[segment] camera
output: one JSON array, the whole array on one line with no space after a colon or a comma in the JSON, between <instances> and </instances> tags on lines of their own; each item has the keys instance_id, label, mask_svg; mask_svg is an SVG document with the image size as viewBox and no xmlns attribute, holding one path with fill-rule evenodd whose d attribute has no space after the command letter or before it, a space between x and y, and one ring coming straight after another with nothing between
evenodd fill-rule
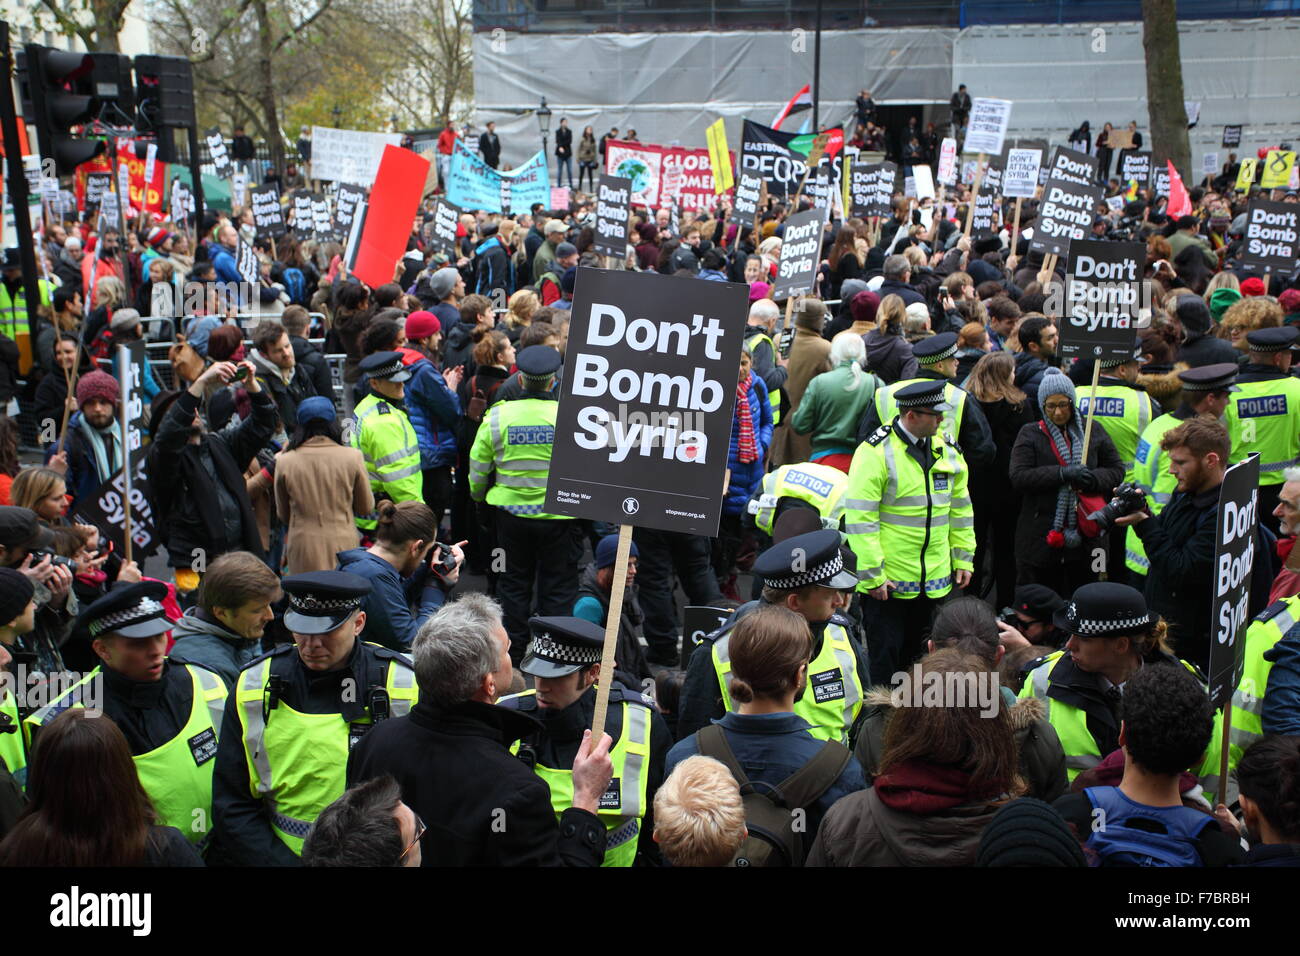
<instances>
[{"instance_id":1,"label":"camera","mask_svg":"<svg viewBox=\"0 0 1300 956\"><path fill-rule=\"evenodd\" d=\"M62 566L74 571L77 563L74 559L56 554L47 550L34 550L30 552L33 566L41 563L44 559L48 557L52 566Z\"/></svg>"},{"instance_id":2,"label":"camera","mask_svg":"<svg viewBox=\"0 0 1300 956\"><path fill-rule=\"evenodd\" d=\"M1013 628L1019 629L1025 626L1012 608L1004 606L998 618L999 621Z\"/></svg>"},{"instance_id":3,"label":"camera","mask_svg":"<svg viewBox=\"0 0 1300 956\"><path fill-rule=\"evenodd\" d=\"M1114 525L1115 520L1131 514L1141 509L1145 504L1145 493L1135 482L1124 482L1116 488L1113 498L1102 507L1087 516L1090 520L1097 522L1101 534L1107 533Z\"/></svg>"}]
</instances>

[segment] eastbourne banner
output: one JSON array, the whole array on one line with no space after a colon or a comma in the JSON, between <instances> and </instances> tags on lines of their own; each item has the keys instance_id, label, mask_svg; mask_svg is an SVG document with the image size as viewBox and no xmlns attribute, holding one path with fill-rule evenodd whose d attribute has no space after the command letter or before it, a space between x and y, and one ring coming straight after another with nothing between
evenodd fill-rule
<instances>
[{"instance_id":1,"label":"eastbourne banner","mask_svg":"<svg viewBox=\"0 0 1300 956\"><path fill-rule=\"evenodd\" d=\"M578 269L560 401L551 442L553 447L544 510L552 514L708 536L716 535L719 526L742 343L749 301L743 284L687 281L657 273Z\"/></svg>"},{"instance_id":2,"label":"eastbourne banner","mask_svg":"<svg viewBox=\"0 0 1300 956\"><path fill-rule=\"evenodd\" d=\"M761 176L767 185L769 195L778 199L794 195L808 170L808 159L817 135L810 133L794 133L774 129L746 120L744 123L740 169ZM838 191L840 179L840 165L844 144L843 130L837 128L824 131L827 137L824 151L816 165L829 167L831 173L830 182ZM818 197L824 201L828 197Z\"/></svg>"}]
</instances>

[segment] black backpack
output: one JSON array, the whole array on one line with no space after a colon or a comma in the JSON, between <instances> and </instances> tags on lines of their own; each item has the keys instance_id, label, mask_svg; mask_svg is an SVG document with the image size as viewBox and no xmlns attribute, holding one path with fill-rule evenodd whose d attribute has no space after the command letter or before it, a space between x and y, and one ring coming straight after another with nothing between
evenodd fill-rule
<instances>
[{"instance_id":1,"label":"black backpack","mask_svg":"<svg viewBox=\"0 0 1300 956\"><path fill-rule=\"evenodd\" d=\"M748 833L732 861L734 867L800 867L806 855L805 839L813 836L794 827L794 810L805 808L823 795L838 779L851 758L851 751L836 741L827 741L819 752L800 769L776 786L764 786L762 791L756 790L736 759L720 726L711 724L695 733L699 754L719 760L726 766L740 786Z\"/></svg>"}]
</instances>

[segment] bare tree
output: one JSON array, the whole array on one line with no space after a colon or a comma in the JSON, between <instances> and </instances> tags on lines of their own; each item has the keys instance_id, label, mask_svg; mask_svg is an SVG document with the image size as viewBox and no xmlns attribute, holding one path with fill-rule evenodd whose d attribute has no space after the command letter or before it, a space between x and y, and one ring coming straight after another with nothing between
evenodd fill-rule
<instances>
[{"instance_id":1,"label":"bare tree","mask_svg":"<svg viewBox=\"0 0 1300 956\"><path fill-rule=\"evenodd\" d=\"M34 21L43 29L47 22L44 17L52 18L55 31L66 37L79 39L89 52L120 52L118 36L122 29L126 11L132 0L40 0L40 6L32 11Z\"/></svg>"},{"instance_id":2,"label":"bare tree","mask_svg":"<svg viewBox=\"0 0 1300 956\"><path fill-rule=\"evenodd\" d=\"M458 115L473 95L471 35L472 20L469 0L400 0L391 4L379 4L376 10L387 30L403 37L401 64L385 81L383 88L398 110L415 127L444 126L448 120L462 118Z\"/></svg>"},{"instance_id":3,"label":"bare tree","mask_svg":"<svg viewBox=\"0 0 1300 956\"><path fill-rule=\"evenodd\" d=\"M1143 28L1148 106L1150 119L1153 161L1162 166L1170 159L1185 179L1191 175L1189 143L1175 0L1142 0Z\"/></svg>"}]
</instances>

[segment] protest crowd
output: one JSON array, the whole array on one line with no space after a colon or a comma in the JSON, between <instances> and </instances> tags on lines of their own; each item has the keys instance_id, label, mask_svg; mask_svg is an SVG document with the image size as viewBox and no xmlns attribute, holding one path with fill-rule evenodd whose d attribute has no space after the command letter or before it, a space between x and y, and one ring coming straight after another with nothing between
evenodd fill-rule
<instances>
[{"instance_id":1,"label":"protest crowd","mask_svg":"<svg viewBox=\"0 0 1300 956\"><path fill-rule=\"evenodd\" d=\"M0 866L562 866L1300 866L1300 381L1291 368L1300 333L1294 154L1276 146L1188 181L1159 169L1123 124L978 149L983 101L963 87L953 95L951 127L885 131L865 89L849 128L811 144L748 121L731 189L634 183L622 158L653 146L619 131L561 126L539 184L515 181L510 208L473 198L500 187L501 144L491 123L473 140L450 126L428 158L393 146L360 188L330 179L324 144L305 135L288 178L260 168L237 136L229 167L242 178L231 212L189 208L183 187L153 208L49 207L36 236L41 304L29 323L18 249L5 250L0 303L0 543ZM635 525L620 561L618 524L548 512L547 484L584 295L601 271L614 282L650 276L686 298L726 286L747 309L723 428L725 473L715 536ZM1243 546L1241 678L1214 700L1221 493L1232 465L1258 463ZM1082 346L1067 272L1111 253L1140 301L1096 353ZM394 253L377 273L362 235L378 220L388 163L431 163L412 221L383 223ZM794 180L772 179L744 161L752 149L796 157ZM601 663L610 615L618 628L612 674ZM591 731L600 684L610 697L602 735ZM1250 232L1263 215L1278 229L1268 250ZM796 249L809 281L791 286Z\"/></svg>"}]
</instances>

